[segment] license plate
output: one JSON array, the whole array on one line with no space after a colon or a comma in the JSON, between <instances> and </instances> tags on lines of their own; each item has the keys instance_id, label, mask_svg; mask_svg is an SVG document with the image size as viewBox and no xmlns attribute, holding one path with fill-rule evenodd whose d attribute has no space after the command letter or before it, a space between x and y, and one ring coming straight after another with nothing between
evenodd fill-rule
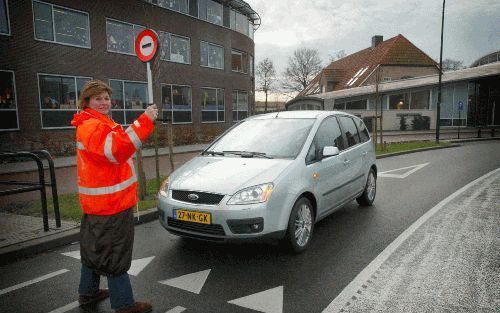
<instances>
[{"instance_id":1,"label":"license plate","mask_svg":"<svg viewBox=\"0 0 500 313\"><path fill-rule=\"evenodd\" d=\"M174 214L173 218L177 220L179 220L196 223L205 224L211 224L211 214L209 213L198 212L186 210L182 210L178 209L174 210Z\"/></svg>"}]
</instances>

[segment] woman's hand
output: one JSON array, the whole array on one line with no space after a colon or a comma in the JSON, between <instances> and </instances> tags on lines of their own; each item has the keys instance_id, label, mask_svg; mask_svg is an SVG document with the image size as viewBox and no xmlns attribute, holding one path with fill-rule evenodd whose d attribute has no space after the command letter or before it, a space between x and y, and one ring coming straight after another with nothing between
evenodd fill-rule
<instances>
[{"instance_id":1,"label":"woman's hand","mask_svg":"<svg viewBox=\"0 0 500 313\"><path fill-rule=\"evenodd\" d=\"M153 104L149 106L148 106L144 112L148 117L153 123L155 121L158 115L158 109L156 105L157 104Z\"/></svg>"}]
</instances>

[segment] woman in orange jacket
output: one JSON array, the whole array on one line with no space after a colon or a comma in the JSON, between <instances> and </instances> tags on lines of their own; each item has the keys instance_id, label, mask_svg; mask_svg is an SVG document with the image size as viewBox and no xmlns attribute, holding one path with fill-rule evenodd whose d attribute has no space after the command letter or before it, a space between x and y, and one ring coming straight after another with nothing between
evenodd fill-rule
<instances>
[{"instance_id":1,"label":"woman in orange jacket","mask_svg":"<svg viewBox=\"0 0 500 313\"><path fill-rule=\"evenodd\" d=\"M83 213L81 228L80 252L82 265L79 289L79 302L82 307L110 297L112 307L117 313L150 312L153 307L148 303L134 301L132 289L127 272L131 264L134 234L133 208L137 202L137 181L132 156L152 132L158 111L154 104L147 107L144 113L125 130L109 117L112 89L102 81L92 80L85 85L79 97L80 112L75 115L71 123L76 129L78 184L80 203ZM109 289L99 289L100 275L107 276Z\"/></svg>"}]
</instances>

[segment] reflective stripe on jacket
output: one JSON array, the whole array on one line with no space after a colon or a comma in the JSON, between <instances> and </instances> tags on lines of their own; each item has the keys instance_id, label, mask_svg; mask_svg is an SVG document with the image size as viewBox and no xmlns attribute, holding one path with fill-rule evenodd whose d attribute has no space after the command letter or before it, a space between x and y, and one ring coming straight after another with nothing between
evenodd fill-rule
<instances>
[{"instance_id":1,"label":"reflective stripe on jacket","mask_svg":"<svg viewBox=\"0 0 500 313\"><path fill-rule=\"evenodd\" d=\"M127 209L135 205L137 201L137 181L132 156L152 132L154 125L144 113L125 130L108 117L94 110L88 108L77 113L71 123L77 128L76 140L77 154L78 184L80 202L82 209L86 214L101 215L111 215Z\"/></svg>"}]
</instances>

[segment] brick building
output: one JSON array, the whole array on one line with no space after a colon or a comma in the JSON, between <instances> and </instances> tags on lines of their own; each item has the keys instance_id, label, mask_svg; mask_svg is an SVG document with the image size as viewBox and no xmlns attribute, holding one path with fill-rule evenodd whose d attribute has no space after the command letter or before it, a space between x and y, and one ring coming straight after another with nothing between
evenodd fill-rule
<instances>
[{"instance_id":1,"label":"brick building","mask_svg":"<svg viewBox=\"0 0 500 313\"><path fill-rule=\"evenodd\" d=\"M137 117L149 102L147 90L146 66L134 55L134 38L141 31L149 27L159 33L161 49L152 65L154 102L161 106L163 121L172 121L176 144L208 140L249 114L254 102L254 31L260 24L260 17L246 2L239 0L127 0L121 1L21 0L0 0L0 150L12 150L48 148L52 153L71 153L74 148L74 131L69 122L77 109L78 93L88 79L100 79L110 84L113 90L111 115L116 122L127 125ZM166 137L164 124L160 129L160 140Z\"/></svg>"}]
</instances>

